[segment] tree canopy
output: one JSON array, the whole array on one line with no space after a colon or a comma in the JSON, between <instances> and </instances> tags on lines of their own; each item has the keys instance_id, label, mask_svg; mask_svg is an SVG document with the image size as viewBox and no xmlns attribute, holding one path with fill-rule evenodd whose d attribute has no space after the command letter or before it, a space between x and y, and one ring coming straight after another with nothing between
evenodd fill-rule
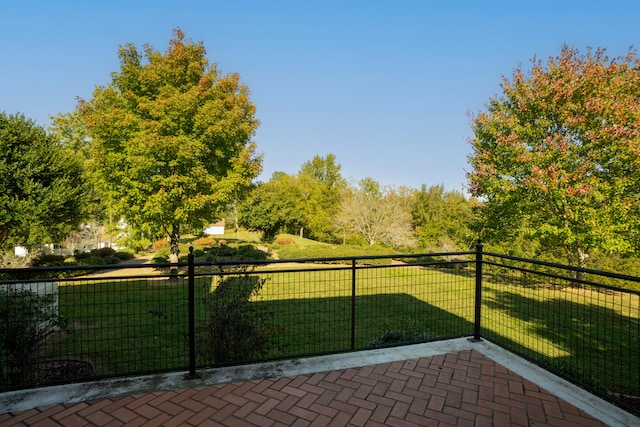
<instances>
[{"instance_id":1,"label":"tree canopy","mask_svg":"<svg viewBox=\"0 0 640 427\"><path fill-rule=\"evenodd\" d=\"M64 147L58 139L20 114L8 115L3 112L0 116L0 248L7 243L31 245L58 241L79 224L84 193L81 163L72 151Z\"/></svg>"},{"instance_id":2,"label":"tree canopy","mask_svg":"<svg viewBox=\"0 0 640 427\"><path fill-rule=\"evenodd\" d=\"M52 118L52 122L48 129L51 134L55 136L66 149L70 150L77 159L82 162L83 172L83 179L85 187L82 213L83 221L97 223L102 223L111 211L110 207L100 187L96 186L96 181L94 177L93 163L90 150L91 140L85 123L77 110L70 113L61 113Z\"/></svg>"},{"instance_id":3,"label":"tree canopy","mask_svg":"<svg viewBox=\"0 0 640 427\"><path fill-rule=\"evenodd\" d=\"M441 251L468 250L475 236L470 227L473 220L473 208L478 203L476 199L467 200L462 193L455 191L446 191L443 185L436 185L428 187L423 184L420 190L414 190L412 212L413 222L420 245L430 250Z\"/></svg>"},{"instance_id":4,"label":"tree canopy","mask_svg":"<svg viewBox=\"0 0 640 427\"><path fill-rule=\"evenodd\" d=\"M338 211L340 194L346 184L340 173L341 166L337 163L334 154L329 154L325 157L315 155L312 160L304 162L297 175L290 175L283 172L275 172L268 182L259 184L252 192L240 209L240 223L249 229L263 232L263 239L267 241L272 240L278 232L299 233L313 239L327 242L336 241L334 218Z\"/></svg>"},{"instance_id":5,"label":"tree canopy","mask_svg":"<svg viewBox=\"0 0 640 427\"><path fill-rule=\"evenodd\" d=\"M372 245L379 243L385 244L396 248L401 248L413 246L415 242L411 221L410 207L401 191L391 188L382 188L379 183L368 176L359 181L357 188L347 189L341 198L340 205L340 210L336 218L336 227L346 235L354 235L364 240L367 244Z\"/></svg>"},{"instance_id":6,"label":"tree canopy","mask_svg":"<svg viewBox=\"0 0 640 427\"><path fill-rule=\"evenodd\" d=\"M305 219L304 223L310 237L327 242L336 242L334 219L339 210L340 197L346 186L346 182L341 174L341 165L337 163L335 155L329 153L326 157L316 156L302 164L297 177L302 196L301 207Z\"/></svg>"},{"instance_id":7,"label":"tree canopy","mask_svg":"<svg viewBox=\"0 0 640 427\"><path fill-rule=\"evenodd\" d=\"M302 195L295 176L289 175L283 172L275 172L268 182L258 184L240 207L239 220L241 225L251 230L260 231L264 234L262 239L267 242L273 240L279 232L293 232L303 226L303 212L300 208L300 202Z\"/></svg>"},{"instance_id":8,"label":"tree canopy","mask_svg":"<svg viewBox=\"0 0 640 427\"><path fill-rule=\"evenodd\" d=\"M505 77L502 83L502 97L490 99L486 110L478 112L473 118L474 138L470 140L473 150L470 160L473 169L468 175L471 193L483 200L482 224L485 237L500 240L522 236L538 239L545 249L563 248L569 264L584 266L591 252L624 253L639 247L640 179L640 63L632 49L625 57L609 59L603 49L589 49L585 55L565 46L558 57L548 59L546 63L533 59L530 72L517 68L510 79Z\"/></svg>"},{"instance_id":9,"label":"tree canopy","mask_svg":"<svg viewBox=\"0 0 640 427\"><path fill-rule=\"evenodd\" d=\"M203 44L189 41L178 28L164 55L146 44L142 55L132 43L119 48L120 70L113 73L110 84L96 88L90 100L80 100L78 108L92 139L92 160L98 182L112 206L127 222L150 235L164 234L170 238L172 261L177 261L178 243L182 226L199 226L216 218L239 190L249 185L261 170L261 158L255 154L255 144L251 139L258 124L247 86L241 83L238 74L222 75L215 65L209 65Z\"/></svg>"}]
</instances>

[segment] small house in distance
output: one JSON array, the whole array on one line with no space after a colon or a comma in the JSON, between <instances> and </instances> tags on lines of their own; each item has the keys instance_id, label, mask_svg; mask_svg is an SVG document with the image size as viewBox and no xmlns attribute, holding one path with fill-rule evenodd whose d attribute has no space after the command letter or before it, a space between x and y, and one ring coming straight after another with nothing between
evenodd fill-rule
<instances>
[{"instance_id":1,"label":"small house in distance","mask_svg":"<svg viewBox=\"0 0 640 427\"><path fill-rule=\"evenodd\" d=\"M223 219L215 223L209 224L203 231L205 235L224 235L225 231L225 220Z\"/></svg>"}]
</instances>

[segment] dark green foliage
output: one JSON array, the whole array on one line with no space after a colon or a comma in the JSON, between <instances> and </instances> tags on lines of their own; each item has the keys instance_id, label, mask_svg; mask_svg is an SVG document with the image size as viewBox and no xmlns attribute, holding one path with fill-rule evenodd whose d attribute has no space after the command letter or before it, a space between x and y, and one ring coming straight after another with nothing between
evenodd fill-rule
<instances>
[{"instance_id":1,"label":"dark green foliage","mask_svg":"<svg viewBox=\"0 0 640 427\"><path fill-rule=\"evenodd\" d=\"M80 220L84 195L84 182L82 178L82 165L80 160L54 137L22 115L8 115L0 112L0 247L10 243L34 245L59 240L76 227Z\"/></svg>"},{"instance_id":2,"label":"dark green foliage","mask_svg":"<svg viewBox=\"0 0 640 427\"><path fill-rule=\"evenodd\" d=\"M120 251L115 254L115 257L122 261L125 261L133 259L135 257L133 253L122 251Z\"/></svg>"},{"instance_id":3,"label":"dark green foliage","mask_svg":"<svg viewBox=\"0 0 640 427\"><path fill-rule=\"evenodd\" d=\"M93 255L87 257L83 257L79 259L77 259L77 265L97 266L110 264L109 263L106 259L99 256Z\"/></svg>"},{"instance_id":4,"label":"dark green foliage","mask_svg":"<svg viewBox=\"0 0 640 427\"><path fill-rule=\"evenodd\" d=\"M0 386L18 385L37 382L38 371L36 350L41 343L58 328L66 329L67 322L59 316L55 306L57 295L38 295L27 289L5 288L0 290Z\"/></svg>"},{"instance_id":5,"label":"dark green foliage","mask_svg":"<svg viewBox=\"0 0 640 427\"><path fill-rule=\"evenodd\" d=\"M200 249L196 249L194 250L194 254L196 257L200 257L204 256L205 253L204 250Z\"/></svg>"},{"instance_id":6,"label":"dark green foliage","mask_svg":"<svg viewBox=\"0 0 640 427\"><path fill-rule=\"evenodd\" d=\"M421 189L415 193L412 211L412 217L418 239L422 247L430 251L443 251L466 250L475 237L471 228L473 217L473 207L478 203L475 199L467 200L462 193L455 191L446 191L442 185L430 186L422 185Z\"/></svg>"},{"instance_id":7,"label":"dark green foliage","mask_svg":"<svg viewBox=\"0 0 640 427\"><path fill-rule=\"evenodd\" d=\"M110 257L114 257L115 256L117 252L113 249L108 247L104 247L99 249L91 251L93 253L94 251L100 256L104 258Z\"/></svg>"},{"instance_id":8,"label":"dark green foliage","mask_svg":"<svg viewBox=\"0 0 640 427\"><path fill-rule=\"evenodd\" d=\"M234 260L243 261L261 260L266 259L267 255L264 252L257 249L251 244L245 244L237 246L234 244L227 246L228 245L214 247L210 248L207 254L198 255L197 249L196 252L196 257L202 256L207 262L224 261L230 261ZM183 261L186 262L186 256Z\"/></svg>"},{"instance_id":9,"label":"dark green foliage","mask_svg":"<svg viewBox=\"0 0 640 427\"><path fill-rule=\"evenodd\" d=\"M237 248L236 259L243 260L263 260L267 258L267 254L264 252L257 249L252 245L247 244L246 245L242 245Z\"/></svg>"},{"instance_id":10,"label":"dark green foliage","mask_svg":"<svg viewBox=\"0 0 640 427\"><path fill-rule=\"evenodd\" d=\"M169 260L167 255L157 255L153 257L151 261L151 264L158 264L160 265L169 264Z\"/></svg>"},{"instance_id":11,"label":"dark green foliage","mask_svg":"<svg viewBox=\"0 0 640 427\"><path fill-rule=\"evenodd\" d=\"M263 232L262 241L271 243L279 232L304 235L317 240L328 242L336 242L334 218L339 209L339 195L346 184L340 174L341 165L337 164L333 153L324 157L316 156L310 161L304 163L297 175L290 175L283 172L275 172L268 182L259 184L251 192L247 200L242 203L238 212L238 220L240 225L250 230Z\"/></svg>"},{"instance_id":12,"label":"dark green foliage","mask_svg":"<svg viewBox=\"0 0 640 427\"><path fill-rule=\"evenodd\" d=\"M283 246L278 249L278 254L281 259L304 258L326 258L337 257L366 256L391 255L395 253L392 249L377 245L371 246L343 245L330 245L315 245L302 248L296 245L289 245ZM384 258L382 259L375 259L357 260L358 265L362 263L384 265L391 264L392 258ZM345 261L336 261L340 263Z\"/></svg>"},{"instance_id":13,"label":"dark green foliage","mask_svg":"<svg viewBox=\"0 0 640 427\"><path fill-rule=\"evenodd\" d=\"M33 261L33 267L42 267L61 266L65 265L65 256L61 255L47 254L42 253L37 256Z\"/></svg>"},{"instance_id":14,"label":"dark green foliage","mask_svg":"<svg viewBox=\"0 0 640 427\"><path fill-rule=\"evenodd\" d=\"M101 265L116 264L120 262L120 258L116 257L116 252L113 248L106 248L94 249L88 252L81 253L74 255L78 265Z\"/></svg>"},{"instance_id":15,"label":"dark green foliage","mask_svg":"<svg viewBox=\"0 0 640 427\"><path fill-rule=\"evenodd\" d=\"M60 255L40 253L34 260L32 265L35 267L80 266L91 266L110 265L117 264L124 260L133 259L133 254L126 252L117 252L110 248L93 249L90 252L76 253L73 258ZM52 279L72 276L84 274L80 269L73 271L54 271L24 274L19 277L14 275L13 278L30 279L39 278Z\"/></svg>"},{"instance_id":16,"label":"dark green foliage","mask_svg":"<svg viewBox=\"0 0 640 427\"><path fill-rule=\"evenodd\" d=\"M304 223L300 201L302 197L299 189L295 184L295 177L280 172L275 174L269 182L260 184L252 191L247 201L242 204L239 211L239 219L240 225L252 231L259 231L263 232L262 241L267 242L272 242L277 234L283 230L293 232Z\"/></svg>"},{"instance_id":17,"label":"dark green foliage","mask_svg":"<svg viewBox=\"0 0 640 427\"><path fill-rule=\"evenodd\" d=\"M262 306L253 303L249 300L258 295L267 279L262 279L257 276L247 274L246 268L238 269L237 274L229 276L219 276L213 279L218 281L214 291L204 298L203 302L207 315L207 322L199 328L198 341L198 356L201 362L212 364L222 364L238 361L246 361L258 359L265 356L276 344L277 332L271 322L273 315Z\"/></svg>"}]
</instances>

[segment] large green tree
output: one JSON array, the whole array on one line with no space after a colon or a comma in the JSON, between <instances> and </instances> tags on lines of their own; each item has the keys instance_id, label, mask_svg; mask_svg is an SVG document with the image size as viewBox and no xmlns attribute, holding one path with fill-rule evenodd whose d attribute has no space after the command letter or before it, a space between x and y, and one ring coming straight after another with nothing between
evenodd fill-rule
<instances>
[{"instance_id":1,"label":"large green tree","mask_svg":"<svg viewBox=\"0 0 640 427\"><path fill-rule=\"evenodd\" d=\"M20 114L8 115L3 112L0 116L0 248L7 244L22 244L33 245L58 241L78 225L81 219L81 209L84 199L84 186L81 163L72 151L63 146L59 139Z\"/></svg>"},{"instance_id":2,"label":"large green tree","mask_svg":"<svg viewBox=\"0 0 640 427\"><path fill-rule=\"evenodd\" d=\"M316 155L309 161L304 162L297 176L297 184L300 189L301 199L299 203L303 211L304 223L310 237L322 241L329 242L336 241L335 232L335 218L340 208L340 198L346 186L346 182L341 174L341 165L337 163L335 155L329 154L324 157Z\"/></svg>"},{"instance_id":3,"label":"large green tree","mask_svg":"<svg viewBox=\"0 0 640 427\"><path fill-rule=\"evenodd\" d=\"M430 250L444 251L459 250L467 250L473 241L474 234L471 230L473 219L473 207L478 204L474 198L468 199L461 193L457 191L446 191L442 185L427 186L423 184L420 189L414 191L412 211L413 221L418 239L421 245Z\"/></svg>"},{"instance_id":4,"label":"large green tree","mask_svg":"<svg viewBox=\"0 0 640 427\"><path fill-rule=\"evenodd\" d=\"M253 189L248 197L240 207L239 212L239 221L240 225L250 230L259 231L263 233L262 239L268 242L272 241L279 232L287 232L292 233L304 226L304 213L300 203L303 196L300 187L297 183L297 178L282 172L275 172L268 182L259 184Z\"/></svg>"},{"instance_id":5,"label":"large green tree","mask_svg":"<svg viewBox=\"0 0 640 427\"><path fill-rule=\"evenodd\" d=\"M164 55L147 45L142 55L132 43L119 48L120 71L112 73L112 81L106 86L96 88L90 100L81 100L78 107L92 139L92 159L97 178L112 207L131 225L149 235L165 234L170 240L172 262L178 260L178 245L182 226L196 227L217 218L224 207L242 187L248 186L261 170L261 158L255 154L255 145L251 139L258 124L247 86L241 83L238 74L222 75L215 65L209 65L204 45L187 40L181 30L176 30Z\"/></svg>"},{"instance_id":6,"label":"large green tree","mask_svg":"<svg viewBox=\"0 0 640 427\"><path fill-rule=\"evenodd\" d=\"M82 164L83 168L83 179L85 182L85 193L82 216L86 222L103 223L105 219L111 215L110 206L106 201L106 197L101 193L100 188L96 186L96 181L93 177L94 171L92 165L93 163L90 150L91 140L85 122L77 110L69 113L61 113L52 118L52 122L48 129L51 134L58 138L62 145L73 153Z\"/></svg>"},{"instance_id":7,"label":"large green tree","mask_svg":"<svg viewBox=\"0 0 640 427\"><path fill-rule=\"evenodd\" d=\"M340 173L341 166L337 163L334 155L330 154L325 157L317 156L302 165L297 175L290 175L283 172L275 172L268 182L259 184L251 193L248 199L243 203L239 212L240 222L245 228L264 232L264 240L270 240L279 232L300 233L300 235L322 241L335 241L335 217L339 209L339 198L346 184Z\"/></svg>"},{"instance_id":8,"label":"large green tree","mask_svg":"<svg viewBox=\"0 0 640 427\"><path fill-rule=\"evenodd\" d=\"M565 46L557 57L549 58L546 63L533 59L531 71L516 69L510 79L505 77L502 84L503 95L490 100L486 109L473 116L474 138L470 140L473 150L470 160L473 169L468 175L471 193L483 199L482 219L485 236L498 241L522 236L538 240L545 249L563 249L569 264L584 267L591 252L626 253L638 247L640 196L640 63L632 50L624 57L609 59L603 49L589 49L585 55Z\"/></svg>"}]
</instances>

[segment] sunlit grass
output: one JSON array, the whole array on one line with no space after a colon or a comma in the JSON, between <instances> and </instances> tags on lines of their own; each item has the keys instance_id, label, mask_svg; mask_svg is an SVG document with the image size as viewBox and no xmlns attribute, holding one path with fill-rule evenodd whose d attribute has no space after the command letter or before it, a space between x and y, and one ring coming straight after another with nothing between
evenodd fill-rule
<instances>
[{"instance_id":1,"label":"sunlit grass","mask_svg":"<svg viewBox=\"0 0 640 427\"><path fill-rule=\"evenodd\" d=\"M273 271L274 266L249 272L267 279L262 290L252 301L272 314L272 327L266 332L276 334L279 345L267 357L276 357L350 350L352 341L356 349L365 348L387 330L410 330L428 333L433 338L473 334L475 280L470 270L455 271L421 267L378 268L358 266L356 270L355 293L355 336L351 330L352 314L353 271L349 265L333 270L325 266L286 272ZM485 280L483 290L482 329L485 336L526 356L554 366L568 366L589 377L584 381L622 390L638 390L640 368L637 355L640 306L637 295L564 286L533 286L527 282L505 282ZM52 356L63 356L93 361L100 375L114 375L136 371L174 369L187 366L187 280L170 281L159 278L123 281L59 282L60 312L75 322L75 334L60 338L51 352ZM196 280L196 312L199 324L206 318L201 301L216 289L217 279L205 275ZM612 364L615 369L624 368L624 374L610 373Z\"/></svg>"}]
</instances>

